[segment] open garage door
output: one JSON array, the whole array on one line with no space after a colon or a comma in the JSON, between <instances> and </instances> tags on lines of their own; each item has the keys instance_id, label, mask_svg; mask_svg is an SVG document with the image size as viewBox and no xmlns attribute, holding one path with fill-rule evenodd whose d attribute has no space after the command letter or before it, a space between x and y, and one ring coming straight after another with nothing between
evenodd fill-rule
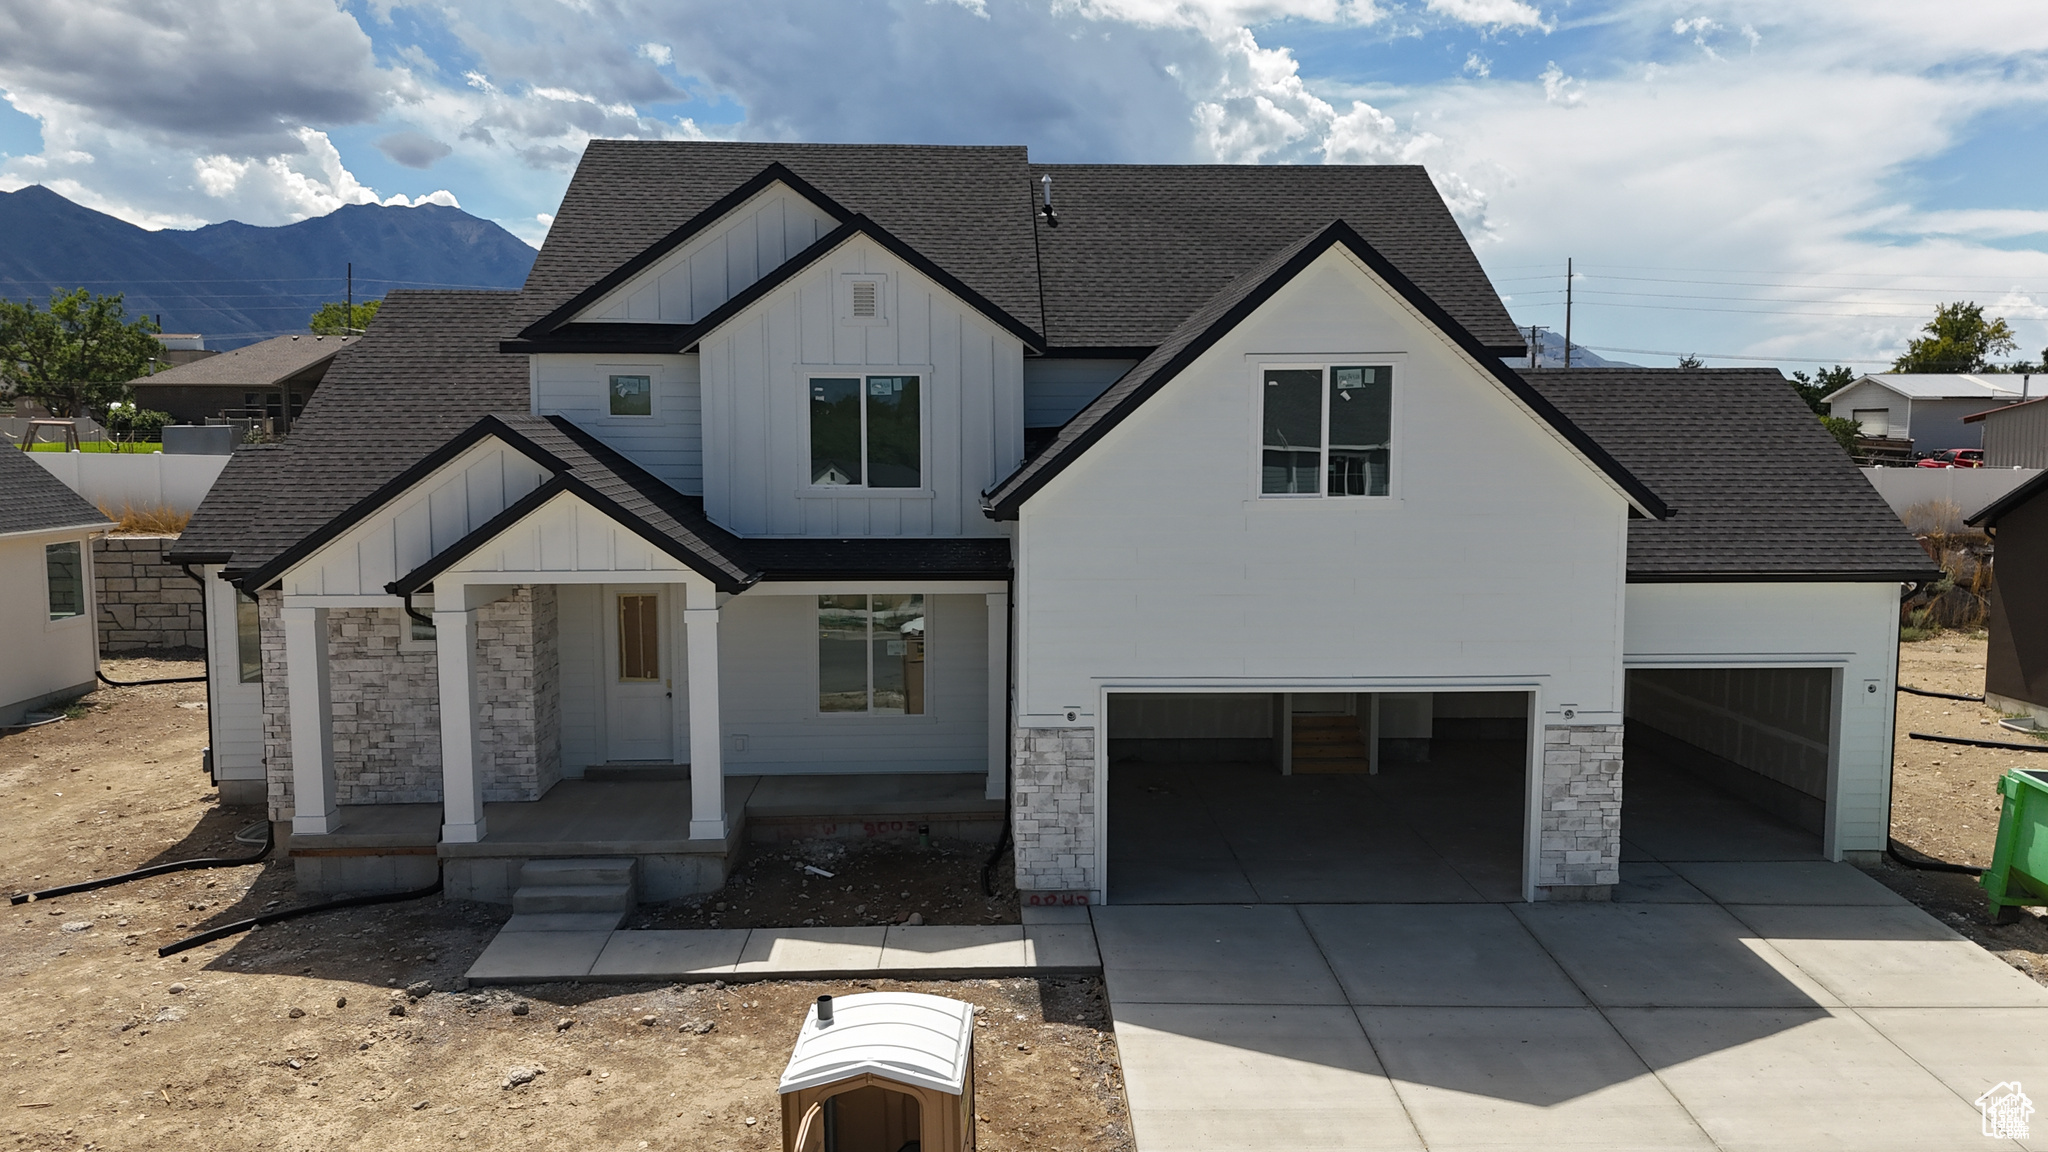
<instances>
[{"instance_id":1,"label":"open garage door","mask_svg":"<svg viewBox=\"0 0 2048 1152\"><path fill-rule=\"evenodd\" d=\"M1111 903L1292 903L1509 901L1522 899L1530 760L1527 692L1385 693L1113 693L1108 706L1107 879Z\"/></svg>"},{"instance_id":2,"label":"open garage door","mask_svg":"<svg viewBox=\"0 0 2048 1152\"><path fill-rule=\"evenodd\" d=\"M1832 668L1646 668L1627 672L1623 826L1624 861L1671 862L1821 859L1827 829L1839 706L1839 673Z\"/></svg>"}]
</instances>

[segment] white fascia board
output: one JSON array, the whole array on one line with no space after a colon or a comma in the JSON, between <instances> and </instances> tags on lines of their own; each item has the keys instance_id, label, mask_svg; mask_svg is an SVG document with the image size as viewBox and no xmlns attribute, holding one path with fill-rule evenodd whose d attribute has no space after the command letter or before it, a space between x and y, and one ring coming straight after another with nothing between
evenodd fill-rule
<instances>
[{"instance_id":1,"label":"white fascia board","mask_svg":"<svg viewBox=\"0 0 2048 1152\"><path fill-rule=\"evenodd\" d=\"M39 538L58 540L84 535L89 536L109 532L118 526L110 522L102 522L24 530L0 534L0 542L27 542Z\"/></svg>"}]
</instances>

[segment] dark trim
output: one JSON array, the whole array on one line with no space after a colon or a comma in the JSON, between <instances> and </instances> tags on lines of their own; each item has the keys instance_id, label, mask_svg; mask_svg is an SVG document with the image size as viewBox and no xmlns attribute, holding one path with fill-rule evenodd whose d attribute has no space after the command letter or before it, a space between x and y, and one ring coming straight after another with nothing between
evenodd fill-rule
<instances>
[{"instance_id":1,"label":"dark trim","mask_svg":"<svg viewBox=\"0 0 2048 1152\"><path fill-rule=\"evenodd\" d=\"M1626 584L1690 583L1929 583L1939 580L1944 574L1935 569L1920 570L1863 570L1834 572L1804 571L1781 573L1756 572L1646 573L1629 572L1626 576Z\"/></svg>"},{"instance_id":2,"label":"dark trim","mask_svg":"<svg viewBox=\"0 0 2048 1152\"><path fill-rule=\"evenodd\" d=\"M1141 361L1156 350L1156 346L1133 345L1129 346L1049 346L1043 349L1040 355L1049 359L1131 359Z\"/></svg>"},{"instance_id":3,"label":"dark trim","mask_svg":"<svg viewBox=\"0 0 2048 1152\"><path fill-rule=\"evenodd\" d=\"M592 322L566 325L533 339L518 338L499 341L498 352L510 354L524 354L550 352L642 355L673 353L689 329L688 325Z\"/></svg>"},{"instance_id":4,"label":"dark trim","mask_svg":"<svg viewBox=\"0 0 2048 1152\"><path fill-rule=\"evenodd\" d=\"M1672 511L1653 491L1511 369L1344 221L1332 222L1142 382L1138 388L1089 425L1069 446L1015 486L992 501L983 510L994 520L1016 520L1023 503L1243 321L1322 254L1341 244L1541 419L1558 431L1572 447L1617 484L1629 498L1656 519L1668 518Z\"/></svg>"},{"instance_id":5,"label":"dark trim","mask_svg":"<svg viewBox=\"0 0 2048 1152\"><path fill-rule=\"evenodd\" d=\"M525 496L509 505L499 513L410 572L385 585L388 594L409 598L430 585L435 576L502 533L568 488L566 473L557 473Z\"/></svg>"},{"instance_id":6,"label":"dark trim","mask_svg":"<svg viewBox=\"0 0 2048 1152\"><path fill-rule=\"evenodd\" d=\"M534 445L495 415L487 415L431 452L313 532L305 536L263 564L252 569L229 569L221 574L243 590L253 594L343 532L363 520L433 472L485 438L494 436L519 447L553 472L566 472L569 466L554 455Z\"/></svg>"},{"instance_id":7,"label":"dark trim","mask_svg":"<svg viewBox=\"0 0 2048 1152\"><path fill-rule=\"evenodd\" d=\"M1502 358L1526 358L1529 353L1528 345L1526 343L1515 345L1484 345L1487 351L1494 356Z\"/></svg>"},{"instance_id":8,"label":"dark trim","mask_svg":"<svg viewBox=\"0 0 2048 1152\"><path fill-rule=\"evenodd\" d=\"M1989 504L1968 518L1965 523L1973 527L1983 525L1994 526L1999 518L2032 498L2043 490L2048 490L2048 469L2044 471Z\"/></svg>"},{"instance_id":9,"label":"dark trim","mask_svg":"<svg viewBox=\"0 0 2048 1152\"><path fill-rule=\"evenodd\" d=\"M571 317L627 281L776 182L784 183L842 224L854 214L776 161L656 242L518 333L521 340L537 340L546 336Z\"/></svg>"},{"instance_id":10,"label":"dark trim","mask_svg":"<svg viewBox=\"0 0 2048 1152\"><path fill-rule=\"evenodd\" d=\"M167 550L165 554L166 562L190 565L225 564L232 560L233 552L181 553Z\"/></svg>"},{"instance_id":11,"label":"dark trim","mask_svg":"<svg viewBox=\"0 0 2048 1152\"><path fill-rule=\"evenodd\" d=\"M891 570L829 569L810 570L776 569L764 571L760 582L896 580L907 581L999 581L1008 581L1012 574L1011 568L1006 567L999 569L973 570L966 569L913 571Z\"/></svg>"}]
</instances>

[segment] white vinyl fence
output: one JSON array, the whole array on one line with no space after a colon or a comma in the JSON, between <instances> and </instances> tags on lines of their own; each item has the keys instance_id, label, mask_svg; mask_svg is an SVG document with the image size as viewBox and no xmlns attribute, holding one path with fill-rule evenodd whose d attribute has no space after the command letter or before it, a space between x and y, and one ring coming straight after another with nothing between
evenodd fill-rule
<instances>
[{"instance_id":1,"label":"white vinyl fence","mask_svg":"<svg viewBox=\"0 0 2048 1152\"><path fill-rule=\"evenodd\" d=\"M139 511L167 506L179 514L193 513L232 457L225 455L169 455L158 452L130 453L33 452L26 454L85 499L118 517L126 507Z\"/></svg>"},{"instance_id":2,"label":"white vinyl fence","mask_svg":"<svg viewBox=\"0 0 2048 1152\"><path fill-rule=\"evenodd\" d=\"M1962 521L2040 473L2039 469L1864 467L1862 471L1890 507L1903 516L1907 510L1931 504L1951 503L1959 510L1949 528L1959 528Z\"/></svg>"}]
</instances>

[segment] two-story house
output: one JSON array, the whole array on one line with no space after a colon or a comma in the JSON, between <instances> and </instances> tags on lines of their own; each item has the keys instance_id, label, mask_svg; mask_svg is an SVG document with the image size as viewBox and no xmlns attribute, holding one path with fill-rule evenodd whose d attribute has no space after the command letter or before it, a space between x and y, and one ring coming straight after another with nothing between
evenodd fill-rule
<instances>
[{"instance_id":1,"label":"two-story house","mask_svg":"<svg viewBox=\"0 0 2048 1152\"><path fill-rule=\"evenodd\" d=\"M451 893L504 900L521 859L631 855L649 897L715 888L753 826L822 828L895 817L1010 834L1018 887L1053 899L1362 898L1407 875L1481 899L1603 898L1620 879L1626 742L1769 809L1834 859L1885 848L1898 599L1928 563L1775 371L1514 371L1522 340L1426 175L1420 168L1034 165L1021 148L598 142L589 146L522 292L394 292L367 337L339 357L288 444L240 451L177 548L211 575L214 766L227 798L267 802L311 887L406 886L444 870ZM1460 839L1392 832L1365 809L1384 793L1412 825L1438 811L1484 814ZM1286 860L1323 851L1312 883Z\"/></svg>"}]
</instances>

